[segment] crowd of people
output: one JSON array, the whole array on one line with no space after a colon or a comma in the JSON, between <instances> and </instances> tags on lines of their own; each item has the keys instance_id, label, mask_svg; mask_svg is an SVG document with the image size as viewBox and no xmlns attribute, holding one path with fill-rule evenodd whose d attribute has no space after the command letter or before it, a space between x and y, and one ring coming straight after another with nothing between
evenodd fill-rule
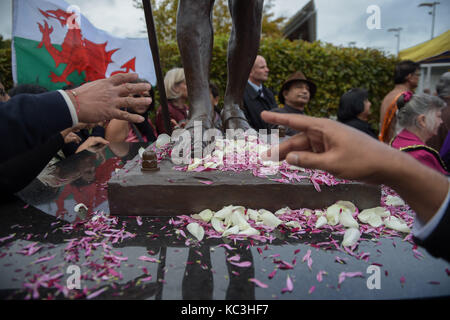
<instances>
[{"instance_id":1,"label":"crowd of people","mask_svg":"<svg viewBox=\"0 0 450 320\"><path fill-rule=\"evenodd\" d=\"M249 124L254 130L284 128L286 136L293 136L279 146L285 149L279 154L290 163L307 167L325 169L341 177L379 183L392 184L418 212L424 223L431 220L434 212L438 211L448 192L447 170L450 166L450 121L448 107L450 96L450 71L441 76L434 95L415 93L420 73L420 66L412 61L402 61L396 67L394 74L395 87L385 97L380 109L380 131L379 136L368 122L371 111L370 92L363 88L353 88L343 94L340 98L336 121L312 118L305 116L306 107L316 95L318 86L301 71L294 71L283 83L278 93L278 104L272 91L263 84L269 79L269 69L265 58L258 55L251 70L242 99L242 109ZM78 87L66 87L61 90L50 92L37 85L18 85L7 92L0 83L0 132L6 138L1 147L4 155L0 161L0 189L9 193L21 190L36 177L49 162L68 157L96 145L105 145L111 142L154 142L160 134L167 133L161 106L155 108L155 92L149 83L135 74L123 74L85 84ZM426 210L422 201L415 205L414 194L421 191L403 186L403 178L394 179L384 173L385 169L373 160L362 161L379 152L385 153L396 148L436 172L435 178L440 191L429 197ZM183 68L176 68L167 72L164 79L171 129L184 128L189 118L188 88ZM224 131L219 109L220 91L212 81L209 85L214 126ZM406 158L394 152L390 164L397 158L404 162ZM340 155L333 154L335 145L342 149ZM348 153L342 155L346 139ZM361 144L355 144L351 139L361 139ZM424 170L423 176L431 174L429 170ZM366 155L357 150L359 145ZM155 125L149 114L154 115ZM416 172L420 171L415 163ZM110 95L105 98L105 91Z\"/></svg>"}]
</instances>

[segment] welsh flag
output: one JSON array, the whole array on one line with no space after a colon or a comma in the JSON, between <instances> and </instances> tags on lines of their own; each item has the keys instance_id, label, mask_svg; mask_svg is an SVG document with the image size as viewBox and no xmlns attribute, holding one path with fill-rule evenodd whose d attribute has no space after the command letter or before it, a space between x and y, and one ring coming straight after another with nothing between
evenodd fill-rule
<instances>
[{"instance_id":1,"label":"welsh flag","mask_svg":"<svg viewBox=\"0 0 450 320\"><path fill-rule=\"evenodd\" d=\"M50 90L55 90L71 84L78 85L82 83L104 78L119 73L135 72L154 85L157 82L151 53L147 39L118 38L96 28L79 12L79 8L71 5L61 0L13 0L13 32L12 61L14 82L19 84L30 83L38 84Z\"/></svg>"}]
</instances>

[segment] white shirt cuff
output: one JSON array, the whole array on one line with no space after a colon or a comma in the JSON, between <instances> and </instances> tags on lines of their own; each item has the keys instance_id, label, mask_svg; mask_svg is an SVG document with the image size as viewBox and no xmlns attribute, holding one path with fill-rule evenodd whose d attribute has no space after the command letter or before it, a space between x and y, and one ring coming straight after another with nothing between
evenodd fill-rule
<instances>
[{"instance_id":1,"label":"white shirt cuff","mask_svg":"<svg viewBox=\"0 0 450 320\"><path fill-rule=\"evenodd\" d=\"M72 121L72 126L74 126L78 124L78 118L75 107L72 102L70 98L67 93L63 90L58 90L58 91L63 97L69 109L71 115Z\"/></svg>"},{"instance_id":2,"label":"white shirt cuff","mask_svg":"<svg viewBox=\"0 0 450 320\"><path fill-rule=\"evenodd\" d=\"M441 206L435 215L431 219L429 222L424 225L420 222L418 218L416 217L413 228L413 233L415 237L421 240L425 240L436 228L439 224L444 215L449 204L450 198L450 185L448 190L447 195Z\"/></svg>"}]
</instances>

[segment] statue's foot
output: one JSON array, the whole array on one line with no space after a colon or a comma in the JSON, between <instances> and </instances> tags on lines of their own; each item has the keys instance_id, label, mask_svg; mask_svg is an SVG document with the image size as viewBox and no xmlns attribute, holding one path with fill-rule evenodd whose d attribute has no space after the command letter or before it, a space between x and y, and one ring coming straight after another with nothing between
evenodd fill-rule
<instances>
[{"instance_id":1,"label":"statue's foot","mask_svg":"<svg viewBox=\"0 0 450 320\"><path fill-rule=\"evenodd\" d=\"M205 132L210 129L214 129L217 130L214 125L213 120L207 115L202 115L198 116L194 116L186 123L185 129L190 133L191 139L191 158L199 157L203 157L203 152L209 145L212 141L205 139Z\"/></svg>"},{"instance_id":2,"label":"statue's foot","mask_svg":"<svg viewBox=\"0 0 450 320\"><path fill-rule=\"evenodd\" d=\"M245 131L251 128L241 108L237 105L226 105L223 109L221 114L223 126L223 130L230 129L241 129Z\"/></svg>"}]
</instances>

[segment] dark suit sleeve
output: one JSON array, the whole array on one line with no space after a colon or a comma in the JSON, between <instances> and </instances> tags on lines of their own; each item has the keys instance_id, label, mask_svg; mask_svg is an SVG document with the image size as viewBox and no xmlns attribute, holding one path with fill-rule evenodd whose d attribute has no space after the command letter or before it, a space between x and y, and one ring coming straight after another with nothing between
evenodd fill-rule
<instances>
[{"instance_id":1,"label":"dark suit sleeve","mask_svg":"<svg viewBox=\"0 0 450 320\"><path fill-rule=\"evenodd\" d=\"M22 94L14 97L7 102L0 104L0 137L0 148L2 156L0 160L0 163L47 141L50 137L63 130L72 126L72 118L68 107L62 95L56 91L36 95Z\"/></svg>"},{"instance_id":2,"label":"dark suit sleeve","mask_svg":"<svg viewBox=\"0 0 450 320\"><path fill-rule=\"evenodd\" d=\"M36 178L39 174L62 147L64 143L64 139L60 133L57 133L44 143L36 146L35 147L0 164L0 194L10 194L18 192L27 186L32 180Z\"/></svg>"},{"instance_id":3,"label":"dark suit sleeve","mask_svg":"<svg viewBox=\"0 0 450 320\"><path fill-rule=\"evenodd\" d=\"M450 263L450 251L448 245L450 242L450 205L450 201L447 201L446 206L445 212L439 223L435 229L425 240L421 240L415 237L413 238L415 243L423 247L432 255L436 257L441 257Z\"/></svg>"}]
</instances>

